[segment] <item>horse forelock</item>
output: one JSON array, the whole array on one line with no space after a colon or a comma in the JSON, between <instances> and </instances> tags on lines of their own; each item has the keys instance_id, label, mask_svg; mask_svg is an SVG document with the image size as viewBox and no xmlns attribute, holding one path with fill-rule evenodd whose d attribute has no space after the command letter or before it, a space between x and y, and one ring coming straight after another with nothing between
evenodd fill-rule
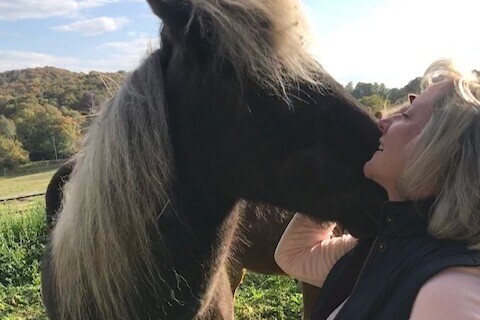
<instances>
[{"instance_id":1,"label":"horse forelock","mask_svg":"<svg viewBox=\"0 0 480 320\"><path fill-rule=\"evenodd\" d=\"M161 280L151 251L152 231L158 218L170 204L170 190L173 173L172 154L165 111L161 62L158 52L154 52L126 81L115 97L103 108L96 124L91 127L69 182L66 187L62 210L52 238L52 260L54 268L57 300L61 319L82 319L96 317L103 319L129 319L137 310L140 297L138 278L143 279L143 289ZM157 243L162 240L159 234Z\"/></svg>"},{"instance_id":2,"label":"horse forelock","mask_svg":"<svg viewBox=\"0 0 480 320\"><path fill-rule=\"evenodd\" d=\"M240 78L250 77L259 85L276 94L285 95L288 87L302 82L316 86L322 86L321 79L318 75L326 73L309 51L311 47L311 37L307 19L301 1L295 0L190 0L192 7L192 21L197 21L201 34L209 34L215 60L228 61Z\"/></svg>"}]
</instances>

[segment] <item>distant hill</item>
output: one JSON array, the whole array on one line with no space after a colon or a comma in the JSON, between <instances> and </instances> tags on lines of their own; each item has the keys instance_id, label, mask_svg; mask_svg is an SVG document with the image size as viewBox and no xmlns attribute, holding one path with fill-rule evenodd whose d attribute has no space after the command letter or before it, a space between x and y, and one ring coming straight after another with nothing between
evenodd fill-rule
<instances>
[{"instance_id":1,"label":"distant hill","mask_svg":"<svg viewBox=\"0 0 480 320\"><path fill-rule=\"evenodd\" d=\"M87 116L96 112L101 104L109 98L113 96L125 77L125 72L109 73L92 72L85 74L52 67L39 68L11 71L0 73L0 170L13 169L24 163L30 161L68 158L77 152L81 141L84 129L89 125L91 118Z\"/></svg>"},{"instance_id":2,"label":"distant hill","mask_svg":"<svg viewBox=\"0 0 480 320\"><path fill-rule=\"evenodd\" d=\"M68 70L51 67L17 70L0 73L0 114L4 115L8 118L13 118L20 109L22 104L31 104L50 105L60 109L62 107L80 112L82 114L87 114L114 93L125 77L125 72L109 73L102 73L93 71L87 74L68 71Z\"/></svg>"}]
</instances>

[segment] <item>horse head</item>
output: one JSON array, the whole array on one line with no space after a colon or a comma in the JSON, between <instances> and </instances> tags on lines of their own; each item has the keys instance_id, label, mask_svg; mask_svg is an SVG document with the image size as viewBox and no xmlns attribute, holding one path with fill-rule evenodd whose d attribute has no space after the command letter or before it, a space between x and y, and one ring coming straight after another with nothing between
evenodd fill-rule
<instances>
[{"instance_id":1,"label":"horse head","mask_svg":"<svg viewBox=\"0 0 480 320\"><path fill-rule=\"evenodd\" d=\"M319 219L340 221L355 233L376 228L379 204L386 198L383 191L374 183L363 177L362 167L377 148L380 134L374 122L339 84L335 82L311 56L308 50L308 35L301 9L297 1L254 1L250 0L234 1L170 1L148 0L152 10L163 20L162 43L170 54L165 73L166 99L174 145L185 152L176 155L178 170L193 173L202 184L202 189L218 196L234 199L242 198L267 202L293 210L304 212Z\"/></svg>"}]
</instances>

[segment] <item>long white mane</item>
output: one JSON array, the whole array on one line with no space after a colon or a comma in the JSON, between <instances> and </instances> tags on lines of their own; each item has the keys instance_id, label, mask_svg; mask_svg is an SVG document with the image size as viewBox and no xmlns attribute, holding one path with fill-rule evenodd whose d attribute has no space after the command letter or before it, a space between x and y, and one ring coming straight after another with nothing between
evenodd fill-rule
<instances>
[{"instance_id":1,"label":"long white mane","mask_svg":"<svg viewBox=\"0 0 480 320\"><path fill-rule=\"evenodd\" d=\"M88 301L93 300L96 311L107 319L122 319L128 309L132 310L136 306L129 306L128 294L134 294L137 287L130 276L139 271L137 266L146 266L148 278L154 278L156 274L149 245L149 233L169 201L169 191L172 174L172 155L168 132L164 103L163 87L159 55L156 51L127 79L116 96L104 106L97 122L89 130L82 153L78 156L77 163L65 191L64 201L57 225L53 233L52 248L57 287L57 297L62 319L80 319L87 308Z\"/></svg>"}]
</instances>

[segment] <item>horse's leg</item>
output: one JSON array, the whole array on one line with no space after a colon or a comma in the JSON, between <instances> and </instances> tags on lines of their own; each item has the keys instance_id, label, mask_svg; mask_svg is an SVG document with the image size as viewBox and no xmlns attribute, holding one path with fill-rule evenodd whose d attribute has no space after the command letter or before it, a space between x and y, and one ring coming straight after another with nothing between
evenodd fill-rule
<instances>
[{"instance_id":1,"label":"horse's leg","mask_svg":"<svg viewBox=\"0 0 480 320\"><path fill-rule=\"evenodd\" d=\"M282 211L274 207L242 201L235 207L236 213L240 218L240 224L237 229L235 235L235 240L230 250L227 269L233 295L241 283L245 273L245 269L258 273L265 274L284 274L274 260L274 252L277 244L283 232L291 217L290 213Z\"/></svg>"},{"instance_id":2,"label":"horse's leg","mask_svg":"<svg viewBox=\"0 0 480 320\"><path fill-rule=\"evenodd\" d=\"M277 245L286 227L293 216L293 213L271 206L261 204L247 203L237 206L241 219L241 224L237 230L235 243L230 258L228 271L233 294L242 281L245 268L254 272L264 274L284 275L284 273L276 263L274 259L274 253ZM309 320L321 288L302 283L303 301L303 318Z\"/></svg>"},{"instance_id":3,"label":"horse's leg","mask_svg":"<svg viewBox=\"0 0 480 320\"><path fill-rule=\"evenodd\" d=\"M310 320L313 310L314 307L319 294L320 294L321 288L302 282L301 284L303 296L303 319L306 320Z\"/></svg>"},{"instance_id":4,"label":"horse's leg","mask_svg":"<svg viewBox=\"0 0 480 320\"><path fill-rule=\"evenodd\" d=\"M217 277L214 291L211 299L207 308L201 313L196 316L195 320L234 320L234 305L233 292L232 294L228 273L225 267L221 267L221 269L216 276Z\"/></svg>"},{"instance_id":5,"label":"horse's leg","mask_svg":"<svg viewBox=\"0 0 480 320\"><path fill-rule=\"evenodd\" d=\"M246 270L241 263L242 262L236 261L229 261L228 264L227 268L227 272L230 284L231 291L234 296L235 296L236 289L238 288L243 281L244 275L245 277Z\"/></svg>"},{"instance_id":6,"label":"horse's leg","mask_svg":"<svg viewBox=\"0 0 480 320\"><path fill-rule=\"evenodd\" d=\"M274 259L274 253L277 245L286 227L293 216L293 213L273 206L262 204L248 202L240 206L240 225L237 229L236 238L233 255L242 267L254 272L264 274L274 274L283 275L285 274L276 263Z\"/></svg>"}]
</instances>

